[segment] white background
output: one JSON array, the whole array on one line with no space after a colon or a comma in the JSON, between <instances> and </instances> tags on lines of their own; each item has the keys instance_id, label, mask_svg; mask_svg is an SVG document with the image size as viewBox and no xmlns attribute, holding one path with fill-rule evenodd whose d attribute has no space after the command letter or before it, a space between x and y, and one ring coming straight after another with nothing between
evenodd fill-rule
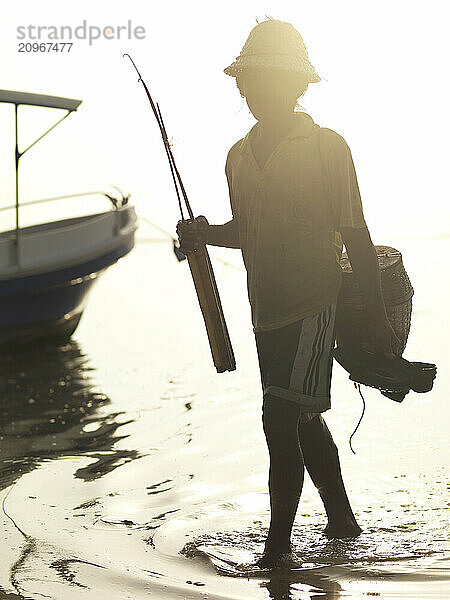
<instances>
[{"instance_id":1,"label":"white background","mask_svg":"<svg viewBox=\"0 0 450 600\"><path fill-rule=\"evenodd\" d=\"M167 162L153 114L132 66L121 54L131 53L163 113L177 163L196 214L204 213L213 224L229 220L230 212L224 168L227 151L255 122L232 79L222 71L238 54L253 26L267 15L291 22L302 34L312 62L323 81L311 84L301 104L317 123L343 134L352 151L366 216L375 243L394 243L403 237L446 236L448 232L448 154L446 146L449 127L447 86L447 21L443 1L417 2L318 1L314 3L232 1L227 3L179 2L91 2L63 3L42 1L10 4L1 22L0 50L2 61L0 88L64 96L83 99L81 108L21 159L21 199L25 201L48 196L107 188L112 183L131 194L139 212L173 233L179 214ZM145 40L98 40L90 46L86 40L75 40L70 53L18 53L17 27L21 25L80 25L85 18L90 26L125 25L130 18L133 25L146 27ZM1 139L0 144L0 207L14 203L13 154L13 106L4 104L0 106ZM20 142L23 148L56 119L58 111L20 107ZM13 214L0 213L2 228L12 223ZM25 222L31 213L23 211Z\"/></svg>"}]
</instances>

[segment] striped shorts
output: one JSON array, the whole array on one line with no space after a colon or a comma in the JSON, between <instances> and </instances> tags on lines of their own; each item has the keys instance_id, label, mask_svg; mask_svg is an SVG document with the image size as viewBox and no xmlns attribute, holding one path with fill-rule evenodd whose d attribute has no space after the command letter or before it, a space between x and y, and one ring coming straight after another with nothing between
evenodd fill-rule
<instances>
[{"instance_id":1,"label":"striped shorts","mask_svg":"<svg viewBox=\"0 0 450 600\"><path fill-rule=\"evenodd\" d=\"M324 412L330 408L330 392L334 342L335 338L335 324L336 302L319 313L280 328L255 333L264 402L270 397L274 399L281 398L298 404L303 421L308 421L318 413Z\"/></svg>"}]
</instances>

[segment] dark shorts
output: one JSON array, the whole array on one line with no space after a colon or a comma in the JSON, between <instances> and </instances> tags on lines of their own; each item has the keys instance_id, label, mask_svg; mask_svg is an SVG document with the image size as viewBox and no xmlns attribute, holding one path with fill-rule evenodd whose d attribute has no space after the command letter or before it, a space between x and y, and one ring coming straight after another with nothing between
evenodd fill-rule
<instances>
[{"instance_id":1,"label":"dark shorts","mask_svg":"<svg viewBox=\"0 0 450 600\"><path fill-rule=\"evenodd\" d=\"M302 419L307 421L314 416L331 408L330 392L334 342L335 338L335 324L336 302L320 313L297 321L289 325L272 330L255 333L264 401L280 398L297 404L302 415Z\"/></svg>"}]
</instances>

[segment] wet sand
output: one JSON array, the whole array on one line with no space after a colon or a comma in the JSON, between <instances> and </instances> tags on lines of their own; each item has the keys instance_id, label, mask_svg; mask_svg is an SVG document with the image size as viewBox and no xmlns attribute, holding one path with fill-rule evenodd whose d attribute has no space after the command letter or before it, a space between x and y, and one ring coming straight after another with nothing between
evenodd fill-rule
<instances>
[{"instance_id":1,"label":"wet sand","mask_svg":"<svg viewBox=\"0 0 450 600\"><path fill-rule=\"evenodd\" d=\"M347 443L362 410L361 400L343 370L334 363L332 411L324 415L339 446L346 485L363 534L355 540L328 540L322 533L326 520L316 490L307 479L294 526L293 544L304 562L302 570L238 578L232 564L250 560L262 549L269 518L267 485L268 459L261 423L261 392L243 272L214 263L238 367L236 372L218 375L214 370L186 262L178 264L167 243L150 241L144 230L134 251L99 279L73 341L59 348L39 346L18 355L3 356L0 368L1 453L0 494L3 539L0 567L0 598L99 599L239 599L402 598L448 598L450 589L448 531L448 376L444 366L448 364L447 271L448 240L405 240L397 242L415 290L412 329L405 353L406 358L438 363L438 377L431 394L410 393L400 405L365 387L366 417L353 440L354 457Z\"/></svg>"}]
</instances>

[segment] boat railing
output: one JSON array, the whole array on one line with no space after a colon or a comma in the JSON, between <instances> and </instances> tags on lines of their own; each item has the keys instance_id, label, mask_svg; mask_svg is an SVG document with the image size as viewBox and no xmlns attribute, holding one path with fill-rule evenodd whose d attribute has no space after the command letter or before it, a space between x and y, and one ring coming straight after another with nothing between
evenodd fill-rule
<instances>
[{"instance_id":1,"label":"boat railing","mask_svg":"<svg viewBox=\"0 0 450 600\"><path fill-rule=\"evenodd\" d=\"M20 272L25 263L32 254L33 248L26 249L32 237L37 248L38 240L33 237L33 226L23 227L20 222L18 211L29 206L52 202L58 200L63 200L96 194L101 194L109 199L116 211L107 211L113 215L102 213L101 220L115 225L112 232L116 236L120 230L122 222L131 210L125 206L128 202L118 188L111 186L120 194L121 199L102 191L87 192L57 196L24 202L20 202L19 185L19 165L23 156L29 152L34 146L52 131L80 106L81 100L63 97L8 90L0 90L0 103L14 104L14 154L15 176L15 205L2 207L0 211L15 210L15 230L5 231L2 241L3 250L0 254L0 268L4 260L4 266ZM18 124L19 108L23 105L59 109L67 112L25 148L19 150L19 129ZM63 232L52 231L52 237L60 239ZM60 219L50 222L55 230L54 223L64 222ZM91 219L89 219L89 227L94 226ZM51 253L52 248L45 249ZM42 224L36 226L40 230ZM47 245L51 245L49 239ZM35 233L39 230L34 228Z\"/></svg>"},{"instance_id":2,"label":"boat railing","mask_svg":"<svg viewBox=\"0 0 450 600\"><path fill-rule=\"evenodd\" d=\"M73 194L69 194L39 199L20 203L20 208L30 206L51 202L53 201L77 198L89 196L100 195L108 199L116 210L128 203L129 197L124 195L118 188L116 188L120 194L120 198L117 197L100 190L96 191L84 192ZM16 205L15 204L4 207L0 207L0 212L11 210L16 210Z\"/></svg>"},{"instance_id":3,"label":"boat railing","mask_svg":"<svg viewBox=\"0 0 450 600\"><path fill-rule=\"evenodd\" d=\"M122 240L126 240L133 233L137 226L135 211L130 204L126 203L111 210L102 210L72 217L72 216L54 220L44 220L40 223L22 226L19 230L11 229L0 233L0 278L7 276L14 276L19 273L27 273L34 272L40 268L49 268L53 269L74 260L85 260L87 256L94 256L116 246Z\"/></svg>"}]
</instances>

